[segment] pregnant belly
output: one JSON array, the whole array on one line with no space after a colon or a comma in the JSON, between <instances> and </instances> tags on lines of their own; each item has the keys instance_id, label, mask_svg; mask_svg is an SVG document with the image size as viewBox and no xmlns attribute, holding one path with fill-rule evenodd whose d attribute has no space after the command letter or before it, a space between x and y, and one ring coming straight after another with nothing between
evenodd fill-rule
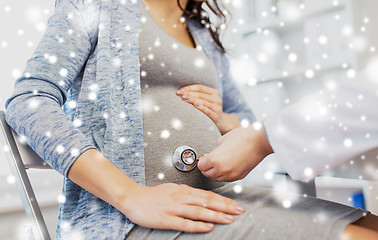
<instances>
[{"instance_id":1,"label":"pregnant belly","mask_svg":"<svg viewBox=\"0 0 378 240\"><path fill-rule=\"evenodd\" d=\"M208 189L219 187L223 185L203 176L197 167L188 172L179 171L172 163L172 156L177 147L187 145L195 149L198 156L201 156L211 151L219 137L221 136L215 124L204 114L175 95L175 89L159 89L159 91L149 93L147 97L143 97L143 127L145 147L146 184L150 186L170 182L187 185L199 188Z\"/></svg>"}]
</instances>

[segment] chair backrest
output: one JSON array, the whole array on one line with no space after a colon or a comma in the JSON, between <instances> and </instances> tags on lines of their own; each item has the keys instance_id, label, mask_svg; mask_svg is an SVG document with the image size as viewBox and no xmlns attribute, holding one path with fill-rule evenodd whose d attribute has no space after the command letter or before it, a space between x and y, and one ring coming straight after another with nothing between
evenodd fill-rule
<instances>
[{"instance_id":1,"label":"chair backrest","mask_svg":"<svg viewBox=\"0 0 378 240\"><path fill-rule=\"evenodd\" d=\"M14 153L18 152L24 165L27 170L29 168L48 169L52 168L41 159L37 153L26 143L24 139L20 136L9 126L5 120L5 113L2 111L0 111L0 125L8 145L4 146L9 146L9 150Z\"/></svg>"},{"instance_id":2,"label":"chair backrest","mask_svg":"<svg viewBox=\"0 0 378 240\"><path fill-rule=\"evenodd\" d=\"M20 138L7 123L5 120L5 113L0 110L0 144L2 145L4 154L8 160L11 171L16 180L16 184L26 213L29 218L35 239L50 240L50 237L38 203L26 172L26 168L50 169L51 167L47 164L32 150L27 143Z\"/></svg>"}]
</instances>

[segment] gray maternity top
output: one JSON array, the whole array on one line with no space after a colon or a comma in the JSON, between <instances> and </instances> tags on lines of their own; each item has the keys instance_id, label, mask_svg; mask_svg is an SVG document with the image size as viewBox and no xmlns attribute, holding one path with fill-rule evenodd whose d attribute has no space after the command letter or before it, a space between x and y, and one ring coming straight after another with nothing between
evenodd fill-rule
<instances>
[{"instance_id":1,"label":"gray maternity top","mask_svg":"<svg viewBox=\"0 0 378 240\"><path fill-rule=\"evenodd\" d=\"M217 140L221 136L217 128L210 118L190 104L185 102L176 95L176 91L185 86L195 84L202 84L216 89L218 81L216 69L203 51L186 46L169 35L156 23L147 10L142 5L142 23L140 37L141 86L142 94L144 139L145 143L145 166L146 184L150 186L169 182L180 183L199 188L212 189L223 185L203 176L197 168L187 172L182 172L176 169L172 163L172 155L176 148L183 145L188 145L195 149L200 156L211 151Z\"/></svg>"}]
</instances>

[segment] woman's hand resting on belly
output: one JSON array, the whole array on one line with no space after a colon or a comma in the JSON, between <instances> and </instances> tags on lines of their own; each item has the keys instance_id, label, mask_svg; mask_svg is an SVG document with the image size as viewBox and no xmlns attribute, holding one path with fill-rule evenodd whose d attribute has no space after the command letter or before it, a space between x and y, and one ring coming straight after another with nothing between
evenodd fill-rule
<instances>
[{"instance_id":1,"label":"woman's hand resting on belly","mask_svg":"<svg viewBox=\"0 0 378 240\"><path fill-rule=\"evenodd\" d=\"M217 90L213 88L199 84L194 85L190 85L182 88L177 91L176 95L182 98L182 100L193 105L196 108L208 116L214 123L220 131L222 135L240 126L240 121L234 114L224 113L223 110L223 103L221 98L220 98Z\"/></svg>"},{"instance_id":2,"label":"woman's hand resting on belly","mask_svg":"<svg viewBox=\"0 0 378 240\"><path fill-rule=\"evenodd\" d=\"M147 187L136 183L116 167L96 149L88 149L78 157L69 170L68 177L77 184L88 191L112 205L128 217L133 222L141 226L150 228L175 230L189 232L211 232L214 226L213 223L230 224L234 219L233 215L239 215L244 212L243 208L235 201L212 192L194 188L184 185L179 185L171 183L163 184L151 187Z\"/></svg>"},{"instance_id":3,"label":"woman's hand resting on belly","mask_svg":"<svg viewBox=\"0 0 378 240\"><path fill-rule=\"evenodd\" d=\"M179 185L170 183L149 187L139 185L133 193L126 197L119 209L133 222L143 227L158 229L169 229L187 232L209 232L215 227L213 223L228 224L232 223L234 219L233 215L241 215L244 211L236 201L212 192L194 188L184 185Z\"/></svg>"}]
</instances>

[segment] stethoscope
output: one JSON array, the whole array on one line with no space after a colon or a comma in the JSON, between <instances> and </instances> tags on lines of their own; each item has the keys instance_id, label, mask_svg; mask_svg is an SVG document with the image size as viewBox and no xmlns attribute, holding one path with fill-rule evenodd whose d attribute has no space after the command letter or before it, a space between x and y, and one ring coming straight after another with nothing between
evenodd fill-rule
<instances>
[{"instance_id":1,"label":"stethoscope","mask_svg":"<svg viewBox=\"0 0 378 240\"><path fill-rule=\"evenodd\" d=\"M173 164L178 170L186 172L190 171L195 168L198 162L198 156L194 148L191 147L186 145L182 145L184 146L177 147L172 156L172 160Z\"/></svg>"}]
</instances>

